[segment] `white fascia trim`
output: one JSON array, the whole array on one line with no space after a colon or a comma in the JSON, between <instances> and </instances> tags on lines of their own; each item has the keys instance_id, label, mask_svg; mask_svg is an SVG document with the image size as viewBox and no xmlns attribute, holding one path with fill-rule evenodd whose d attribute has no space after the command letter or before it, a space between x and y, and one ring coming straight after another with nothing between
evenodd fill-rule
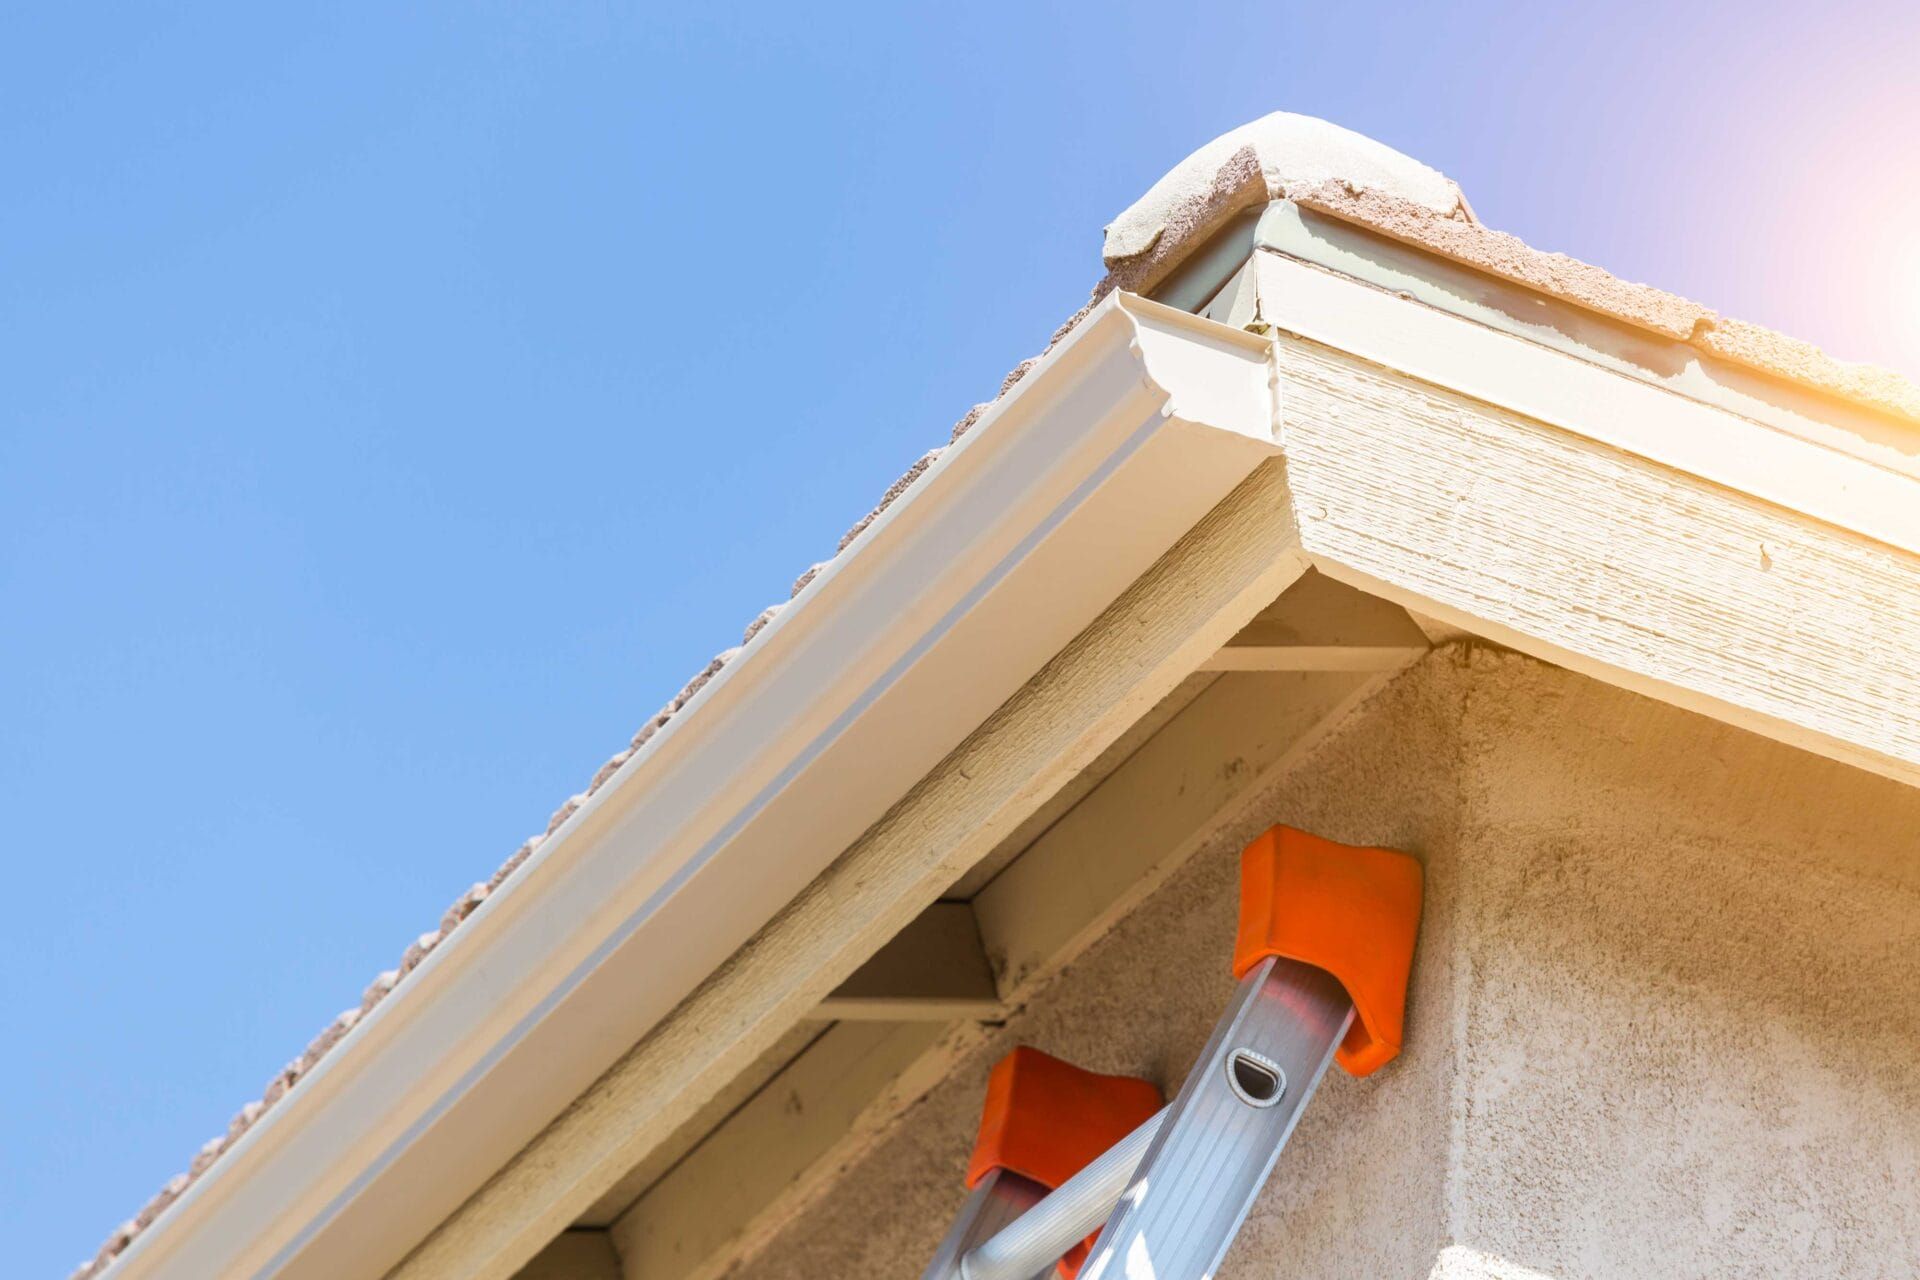
<instances>
[{"instance_id":1,"label":"white fascia trim","mask_svg":"<svg viewBox=\"0 0 1920 1280\"><path fill-rule=\"evenodd\" d=\"M113 1264L114 1280L380 1276L690 992L1263 460L1277 453L1268 342L1134 296L1106 297L578 811L477 911Z\"/></svg>"},{"instance_id":2,"label":"white fascia trim","mask_svg":"<svg viewBox=\"0 0 1920 1280\"><path fill-rule=\"evenodd\" d=\"M1770 424L1766 424L1304 261L1262 248L1252 258L1261 319L1274 327L1456 391L1907 552L1920 554L1920 505L1915 477Z\"/></svg>"},{"instance_id":3,"label":"white fascia trim","mask_svg":"<svg viewBox=\"0 0 1920 1280\"><path fill-rule=\"evenodd\" d=\"M1303 549L1317 569L1416 611L1575 670L1910 784L1920 781L1920 732L1912 686L1920 651L1914 554L1920 553L1920 479L1857 455L1264 248L1253 259L1259 318L1277 332L1282 435ZM1562 464L1575 457L1606 460L1586 469Z\"/></svg>"},{"instance_id":4,"label":"white fascia trim","mask_svg":"<svg viewBox=\"0 0 1920 1280\"><path fill-rule=\"evenodd\" d=\"M1640 329L1364 229L1284 200L1262 208L1248 236L1256 247L1309 263L1400 297L1688 399L1720 409L1908 477L1920 478L1920 460L1914 449L1916 430L1872 410L1748 369L1685 343Z\"/></svg>"}]
</instances>

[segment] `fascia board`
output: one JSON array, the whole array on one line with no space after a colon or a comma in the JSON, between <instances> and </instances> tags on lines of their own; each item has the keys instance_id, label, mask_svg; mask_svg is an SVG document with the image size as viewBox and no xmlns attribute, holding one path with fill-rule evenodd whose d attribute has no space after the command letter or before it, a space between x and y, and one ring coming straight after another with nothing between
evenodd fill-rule
<instances>
[{"instance_id":1,"label":"fascia board","mask_svg":"<svg viewBox=\"0 0 1920 1280\"><path fill-rule=\"evenodd\" d=\"M1716 357L1696 346L1610 318L1285 200L1261 208L1241 260L1248 258L1254 246L1297 259L1553 351L1857 457L1920 479L1920 431L1885 415Z\"/></svg>"},{"instance_id":2,"label":"fascia board","mask_svg":"<svg viewBox=\"0 0 1920 1280\"><path fill-rule=\"evenodd\" d=\"M1261 249L1253 258L1261 319L1272 326L1821 521L1910 553L1920 553L1920 484L1914 476L1778 427L1769 425L1277 252Z\"/></svg>"},{"instance_id":3,"label":"fascia board","mask_svg":"<svg viewBox=\"0 0 1920 1280\"><path fill-rule=\"evenodd\" d=\"M1302 548L1321 571L1424 614L1586 674L1911 784L1920 778L1920 720L1914 715L1919 634L1920 478L1263 249L1255 255L1259 318L1274 331L1281 428Z\"/></svg>"},{"instance_id":4,"label":"fascia board","mask_svg":"<svg viewBox=\"0 0 1920 1280\"><path fill-rule=\"evenodd\" d=\"M1271 369L1265 340L1128 295L1106 297L521 866L519 870L110 1267L114 1280L379 1276L707 976L1266 457L1275 455Z\"/></svg>"}]
</instances>

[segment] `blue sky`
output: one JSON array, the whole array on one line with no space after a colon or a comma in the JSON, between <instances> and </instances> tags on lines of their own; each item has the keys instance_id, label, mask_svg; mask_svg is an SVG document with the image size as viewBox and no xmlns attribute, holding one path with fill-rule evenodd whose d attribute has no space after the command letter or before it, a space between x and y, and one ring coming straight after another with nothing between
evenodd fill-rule
<instances>
[{"instance_id":1,"label":"blue sky","mask_svg":"<svg viewBox=\"0 0 1920 1280\"><path fill-rule=\"evenodd\" d=\"M1920 373L1920 11L1876 6L1470 5L1447 10L1268 3L902 6L857 14L792 5L649 13L613 5L333 6L291 17L282 6L15 7L0 37L0 813L9 832L0 974L11 1033L0 1063L0 1234L16 1275L64 1276L474 880L484 877L699 667L836 540L893 478L1081 303L1098 275L1101 225L1192 147L1276 107L1327 117L1416 155L1459 179L1485 222L1861 358Z\"/></svg>"}]
</instances>

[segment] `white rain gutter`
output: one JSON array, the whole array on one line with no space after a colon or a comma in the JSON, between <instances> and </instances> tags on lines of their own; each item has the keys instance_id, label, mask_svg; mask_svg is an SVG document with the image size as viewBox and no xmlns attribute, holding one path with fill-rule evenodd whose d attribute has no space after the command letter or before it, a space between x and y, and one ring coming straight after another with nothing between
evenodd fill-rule
<instances>
[{"instance_id":1,"label":"white rain gutter","mask_svg":"<svg viewBox=\"0 0 1920 1280\"><path fill-rule=\"evenodd\" d=\"M1137 297L1111 294L815 580L381 1004L110 1267L112 1280L372 1278L386 1271L781 908L1277 447L1266 341Z\"/></svg>"}]
</instances>

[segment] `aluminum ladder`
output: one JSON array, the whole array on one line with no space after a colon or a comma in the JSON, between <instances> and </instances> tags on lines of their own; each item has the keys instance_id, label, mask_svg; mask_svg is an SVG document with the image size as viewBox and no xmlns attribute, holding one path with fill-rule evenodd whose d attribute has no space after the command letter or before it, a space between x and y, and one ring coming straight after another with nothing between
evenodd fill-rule
<instances>
[{"instance_id":1,"label":"aluminum ladder","mask_svg":"<svg viewBox=\"0 0 1920 1280\"><path fill-rule=\"evenodd\" d=\"M1422 892L1421 866L1397 850L1340 845L1285 826L1258 837L1242 854L1239 923L1234 951L1235 995L1173 1101L1162 1109L1149 1082L1088 1072L1022 1046L995 1066L968 1176L970 1196L921 1280L1036 1280L1057 1266L1065 1280L1160 1280L1202 1280L1215 1272L1327 1069L1335 1060L1356 1077L1370 1074L1397 1054Z\"/></svg>"}]
</instances>

